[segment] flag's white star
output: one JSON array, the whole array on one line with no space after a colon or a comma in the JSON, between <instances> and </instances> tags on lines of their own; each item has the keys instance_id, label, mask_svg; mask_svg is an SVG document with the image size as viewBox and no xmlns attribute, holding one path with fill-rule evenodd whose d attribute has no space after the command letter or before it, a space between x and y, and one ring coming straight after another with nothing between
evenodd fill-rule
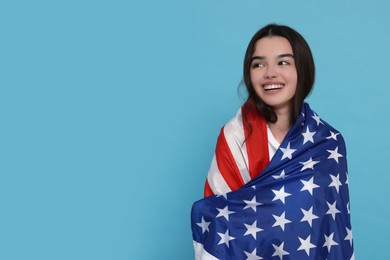
<instances>
[{"instance_id":1,"label":"flag's white star","mask_svg":"<svg viewBox=\"0 0 390 260\"><path fill-rule=\"evenodd\" d=\"M274 215L273 216L275 219L276 220L272 227L280 226L284 232L285 224L291 223L291 221L285 218L285 212L283 212L280 216Z\"/></svg>"},{"instance_id":2,"label":"flag's white star","mask_svg":"<svg viewBox=\"0 0 390 260\"><path fill-rule=\"evenodd\" d=\"M281 200L284 205L285 203L285 198L291 195L292 194L290 194L286 192L285 193L284 186L282 186L282 187L279 191L277 190L272 190L272 191L275 195L275 196L272 201L279 200Z\"/></svg>"},{"instance_id":3,"label":"flag's white star","mask_svg":"<svg viewBox=\"0 0 390 260\"><path fill-rule=\"evenodd\" d=\"M301 250L305 250L306 253L309 257L310 255L310 250L311 248L315 248L316 246L312 244L311 245L310 238L311 236L310 235L305 239L301 239L303 238L298 237L300 241L301 245L300 246L297 250L297 251Z\"/></svg>"},{"instance_id":4,"label":"flag's white star","mask_svg":"<svg viewBox=\"0 0 390 260\"><path fill-rule=\"evenodd\" d=\"M284 179L286 175L284 170L282 170L283 171L279 174L281 175L273 175L271 176L275 179Z\"/></svg>"},{"instance_id":5,"label":"flag's white star","mask_svg":"<svg viewBox=\"0 0 390 260\"><path fill-rule=\"evenodd\" d=\"M329 187L335 187L335 188L337 192L338 194L339 192L339 187L342 186L342 185L339 178L339 174L336 175L338 176L334 176L330 174L330 178L331 176L332 181L329 185Z\"/></svg>"},{"instance_id":6,"label":"flag's white star","mask_svg":"<svg viewBox=\"0 0 390 260\"><path fill-rule=\"evenodd\" d=\"M219 233L218 231L218 235L222 238L221 239L218 244L218 245L222 244L226 244L228 248L229 246L229 241L236 239L234 238L236 237L231 237L229 234L229 230L227 229L228 230L224 233Z\"/></svg>"},{"instance_id":7,"label":"flag's white star","mask_svg":"<svg viewBox=\"0 0 390 260\"><path fill-rule=\"evenodd\" d=\"M347 235L344 240L349 240L351 247L352 245L353 236L352 233L352 229L348 229L346 226Z\"/></svg>"},{"instance_id":8,"label":"flag's white star","mask_svg":"<svg viewBox=\"0 0 390 260\"><path fill-rule=\"evenodd\" d=\"M325 213L328 214L332 215L332 217L335 221L336 214L341 212L336 208L336 202L337 202L336 200L333 204L329 204L331 203L326 202L329 208L327 212Z\"/></svg>"},{"instance_id":9,"label":"flag's white star","mask_svg":"<svg viewBox=\"0 0 390 260\"><path fill-rule=\"evenodd\" d=\"M309 141L313 143L314 143L314 141L313 136L317 133L315 132L310 132L310 130L308 126L307 127L306 132L302 133L303 137L304 137L303 144L304 144Z\"/></svg>"},{"instance_id":10,"label":"flag's white star","mask_svg":"<svg viewBox=\"0 0 390 260\"><path fill-rule=\"evenodd\" d=\"M353 253L350 259L351 260L355 260L354 255L354 253Z\"/></svg>"},{"instance_id":11,"label":"flag's white star","mask_svg":"<svg viewBox=\"0 0 390 260\"><path fill-rule=\"evenodd\" d=\"M312 158L312 156L310 159L304 162L300 162L300 164L304 165L303 166L301 170L302 171L306 169L312 169L312 170L314 169L314 165L320 162L318 161L313 161Z\"/></svg>"},{"instance_id":12,"label":"flag's white star","mask_svg":"<svg viewBox=\"0 0 390 260\"><path fill-rule=\"evenodd\" d=\"M330 154L328 158L329 159L334 159L337 163L339 162L338 158L341 157L343 157L343 155L338 153L338 147L337 147L333 150L328 150L326 151L330 153Z\"/></svg>"},{"instance_id":13,"label":"flag's white star","mask_svg":"<svg viewBox=\"0 0 390 260\"><path fill-rule=\"evenodd\" d=\"M301 180L302 184L304 185L301 190L301 191L305 191L305 190L309 191L310 194L313 195L313 189L320 187L320 186L314 183L314 175L309 181Z\"/></svg>"},{"instance_id":14,"label":"flag's white star","mask_svg":"<svg viewBox=\"0 0 390 260\"><path fill-rule=\"evenodd\" d=\"M304 215L302 219L301 218L301 222L307 221L309 224L311 228L312 226L312 221L315 219L319 218L319 217L313 214L313 205L307 212L305 209L301 208L301 210Z\"/></svg>"},{"instance_id":15,"label":"flag's white star","mask_svg":"<svg viewBox=\"0 0 390 260\"><path fill-rule=\"evenodd\" d=\"M283 155L281 159L282 160L286 158L292 159L292 154L298 149L291 149L290 146L290 142L289 142L286 148L280 148L283 153Z\"/></svg>"},{"instance_id":16,"label":"flag's white star","mask_svg":"<svg viewBox=\"0 0 390 260\"><path fill-rule=\"evenodd\" d=\"M347 213L350 214L350 202L348 202L346 206L347 206Z\"/></svg>"},{"instance_id":17,"label":"flag's white star","mask_svg":"<svg viewBox=\"0 0 390 260\"><path fill-rule=\"evenodd\" d=\"M330 132L330 136L326 137L326 139L333 139L337 141L337 136L341 133L335 133L331 131L328 132Z\"/></svg>"},{"instance_id":18,"label":"flag's white star","mask_svg":"<svg viewBox=\"0 0 390 260\"><path fill-rule=\"evenodd\" d=\"M339 244L333 240L334 233L333 233L328 236L324 235L325 237L325 242L323 246L324 247L326 246L328 250L328 254L329 253L332 246L335 246Z\"/></svg>"},{"instance_id":19,"label":"flag's white star","mask_svg":"<svg viewBox=\"0 0 390 260\"><path fill-rule=\"evenodd\" d=\"M284 259L283 258L283 255L289 255L289 253L288 252L284 250L284 242L283 242L278 246L274 244L272 244L275 250L274 254L271 256L279 256L280 260Z\"/></svg>"},{"instance_id":20,"label":"flag's white star","mask_svg":"<svg viewBox=\"0 0 390 260\"><path fill-rule=\"evenodd\" d=\"M247 229L247 230L244 235L244 236L247 235L252 235L255 240L256 238L257 231L258 232L263 231L263 229L257 227L257 221L256 219L252 225L245 224L244 222L244 224Z\"/></svg>"},{"instance_id":21,"label":"flag's white star","mask_svg":"<svg viewBox=\"0 0 390 260\"><path fill-rule=\"evenodd\" d=\"M219 212L217 216L218 217L225 217L227 221L228 220L229 222L229 214L232 214L236 212L230 211L228 210L228 206L224 207L226 208L221 209L217 208L217 209Z\"/></svg>"},{"instance_id":22,"label":"flag's white star","mask_svg":"<svg viewBox=\"0 0 390 260\"><path fill-rule=\"evenodd\" d=\"M227 201L227 193L223 193L221 194L217 194L217 197L221 197L221 196L225 198Z\"/></svg>"},{"instance_id":23,"label":"flag's white star","mask_svg":"<svg viewBox=\"0 0 390 260\"><path fill-rule=\"evenodd\" d=\"M209 226L211 222L206 222L203 217L203 215L200 223L197 223L198 226L202 228L202 234L206 232L207 230L209 233Z\"/></svg>"},{"instance_id":24,"label":"flag's white star","mask_svg":"<svg viewBox=\"0 0 390 260\"><path fill-rule=\"evenodd\" d=\"M262 205L262 203L258 203L256 200L256 196L254 196L252 200L248 201L249 200L245 200L243 201L247 204L244 208L244 209L251 208L256 212L256 208L258 205Z\"/></svg>"},{"instance_id":25,"label":"flag's white star","mask_svg":"<svg viewBox=\"0 0 390 260\"><path fill-rule=\"evenodd\" d=\"M256 186L254 185L250 186L255 190L256 190Z\"/></svg>"},{"instance_id":26,"label":"flag's white star","mask_svg":"<svg viewBox=\"0 0 390 260\"><path fill-rule=\"evenodd\" d=\"M317 125L318 126L320 125L318 124L323 124L323 122L321 121L319 116L315 113L314 112L314 116L311 117L316 121Z\"/></svg>"},{"instance_id":27,"label":"flag's white star","mask_svg":"<svg viewBox=\"0 0 390 260\"><path fill-rule=\"evenodd\" d=\"M346 179L345 184L348 185L349 177L347 171L346 173Z\"/></svg>"},{"instance_id":28,"label":"flag's white star","mask_svg":"<svg viewBox=\"0 0 390 260\"><path fill-rule=\"evenodd\" d=\"M256 251L256 247L252 252L252 253L244 251L245 254L247 258L245 259L248 260L259 260L264 258L257 256Z\"/></svg>"}]
</instances>

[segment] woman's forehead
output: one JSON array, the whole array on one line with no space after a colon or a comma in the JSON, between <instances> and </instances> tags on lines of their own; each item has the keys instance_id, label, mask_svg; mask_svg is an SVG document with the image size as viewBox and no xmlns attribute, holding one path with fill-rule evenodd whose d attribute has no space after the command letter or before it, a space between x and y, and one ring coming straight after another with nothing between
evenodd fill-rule
<instances>
[{"instance_id":1,"label":"woman's forehead","mask_svg":"<svg viewBox=\"0 0 390 260\"><path fill-rule=\"evenodd\" d=\"M253 55L257 55L261 56L268 57L278 56L282 54L293 54L293 52L292 47L290 43L286 38L278 36L272 36L270 37L265 37L258 40L255 44L254 52Z\"/></svg>"}]
</instances>

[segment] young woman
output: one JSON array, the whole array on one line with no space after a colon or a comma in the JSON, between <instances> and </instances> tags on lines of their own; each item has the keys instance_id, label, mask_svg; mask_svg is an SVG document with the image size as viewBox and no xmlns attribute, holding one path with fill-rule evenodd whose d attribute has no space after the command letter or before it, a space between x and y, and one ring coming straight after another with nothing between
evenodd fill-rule
<instances>
[{"instance_id":1,"label":"young woman","mask_svg":"<svg viewBox=\"0 0 390 260\"><path fill-rule=\"evenodd\" d=\"M314 82L315 68L310 48L302 36L290 27L270 24L258 31L250 41L244 58L244 81L249 97L236 115L221 130L205 186L205 198L195 203L192 210L192 225L196 259L268 259L287 256L291 259L353 259L352 234L349 213L349 203L346 154L344 141L340 133L320 118L304 101L310 92Z\"/></svg>"},{"instance_id":2,"label":"young woman","mask_svg":"<svg viewBox=\"0 0 390 260\"><path fill-rule=\"evenodd\" d=\"M222 130L205 186L205 196L236 190L255 177L264 169L271 159L289 130L298 118L304 101L310 92L314 83L315 67L310 49L303 37L294 30L286 26L271 25L263 28L254 35L247 48L244 61L244 82L249 96L242 109L239 110L235 118L228 122ZM237 167L229 162L233 156ZM248 120L254 117L254 122ZM253 142L254 148L250 147Z\"/></svg>"}]
</instances>

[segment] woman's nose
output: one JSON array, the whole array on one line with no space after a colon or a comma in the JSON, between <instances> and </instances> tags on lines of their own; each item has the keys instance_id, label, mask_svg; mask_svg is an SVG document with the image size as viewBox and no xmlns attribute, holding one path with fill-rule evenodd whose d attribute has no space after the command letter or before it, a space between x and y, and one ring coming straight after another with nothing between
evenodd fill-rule
<instances>
[{"instance_id":1,"label":"woman's nose","mask_svg":"<svg viewBox=\"0 0 390 260\"><path fill-rule=\"evenodd\" d=\"M274 67L276 66L268 65L266 68L264 76L266 78L275 78L277 75L277 69Z\"/></svg>"}]
</instances>

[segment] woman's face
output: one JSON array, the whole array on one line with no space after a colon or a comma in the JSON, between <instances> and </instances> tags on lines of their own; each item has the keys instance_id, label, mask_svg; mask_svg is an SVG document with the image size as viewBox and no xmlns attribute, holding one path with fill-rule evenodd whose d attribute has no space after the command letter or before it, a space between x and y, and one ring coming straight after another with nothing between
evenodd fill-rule
<instances>
[{"instance_id":1,"label":"woman's face","mask_svg":"<svg viewBox=\"0 0 390 260\"><path fill-rule=\"evenodd\" d=\"M258 40L255 45L255 50L252 56L250 75L251 81L255 91L260 98L275 110L284 109L291 109L292 101L296 91L297 85L297 75L292 48L288 40L285 38L277 36L273 36L271 37L266 37Z\"/></svg>"}]
</instances>

